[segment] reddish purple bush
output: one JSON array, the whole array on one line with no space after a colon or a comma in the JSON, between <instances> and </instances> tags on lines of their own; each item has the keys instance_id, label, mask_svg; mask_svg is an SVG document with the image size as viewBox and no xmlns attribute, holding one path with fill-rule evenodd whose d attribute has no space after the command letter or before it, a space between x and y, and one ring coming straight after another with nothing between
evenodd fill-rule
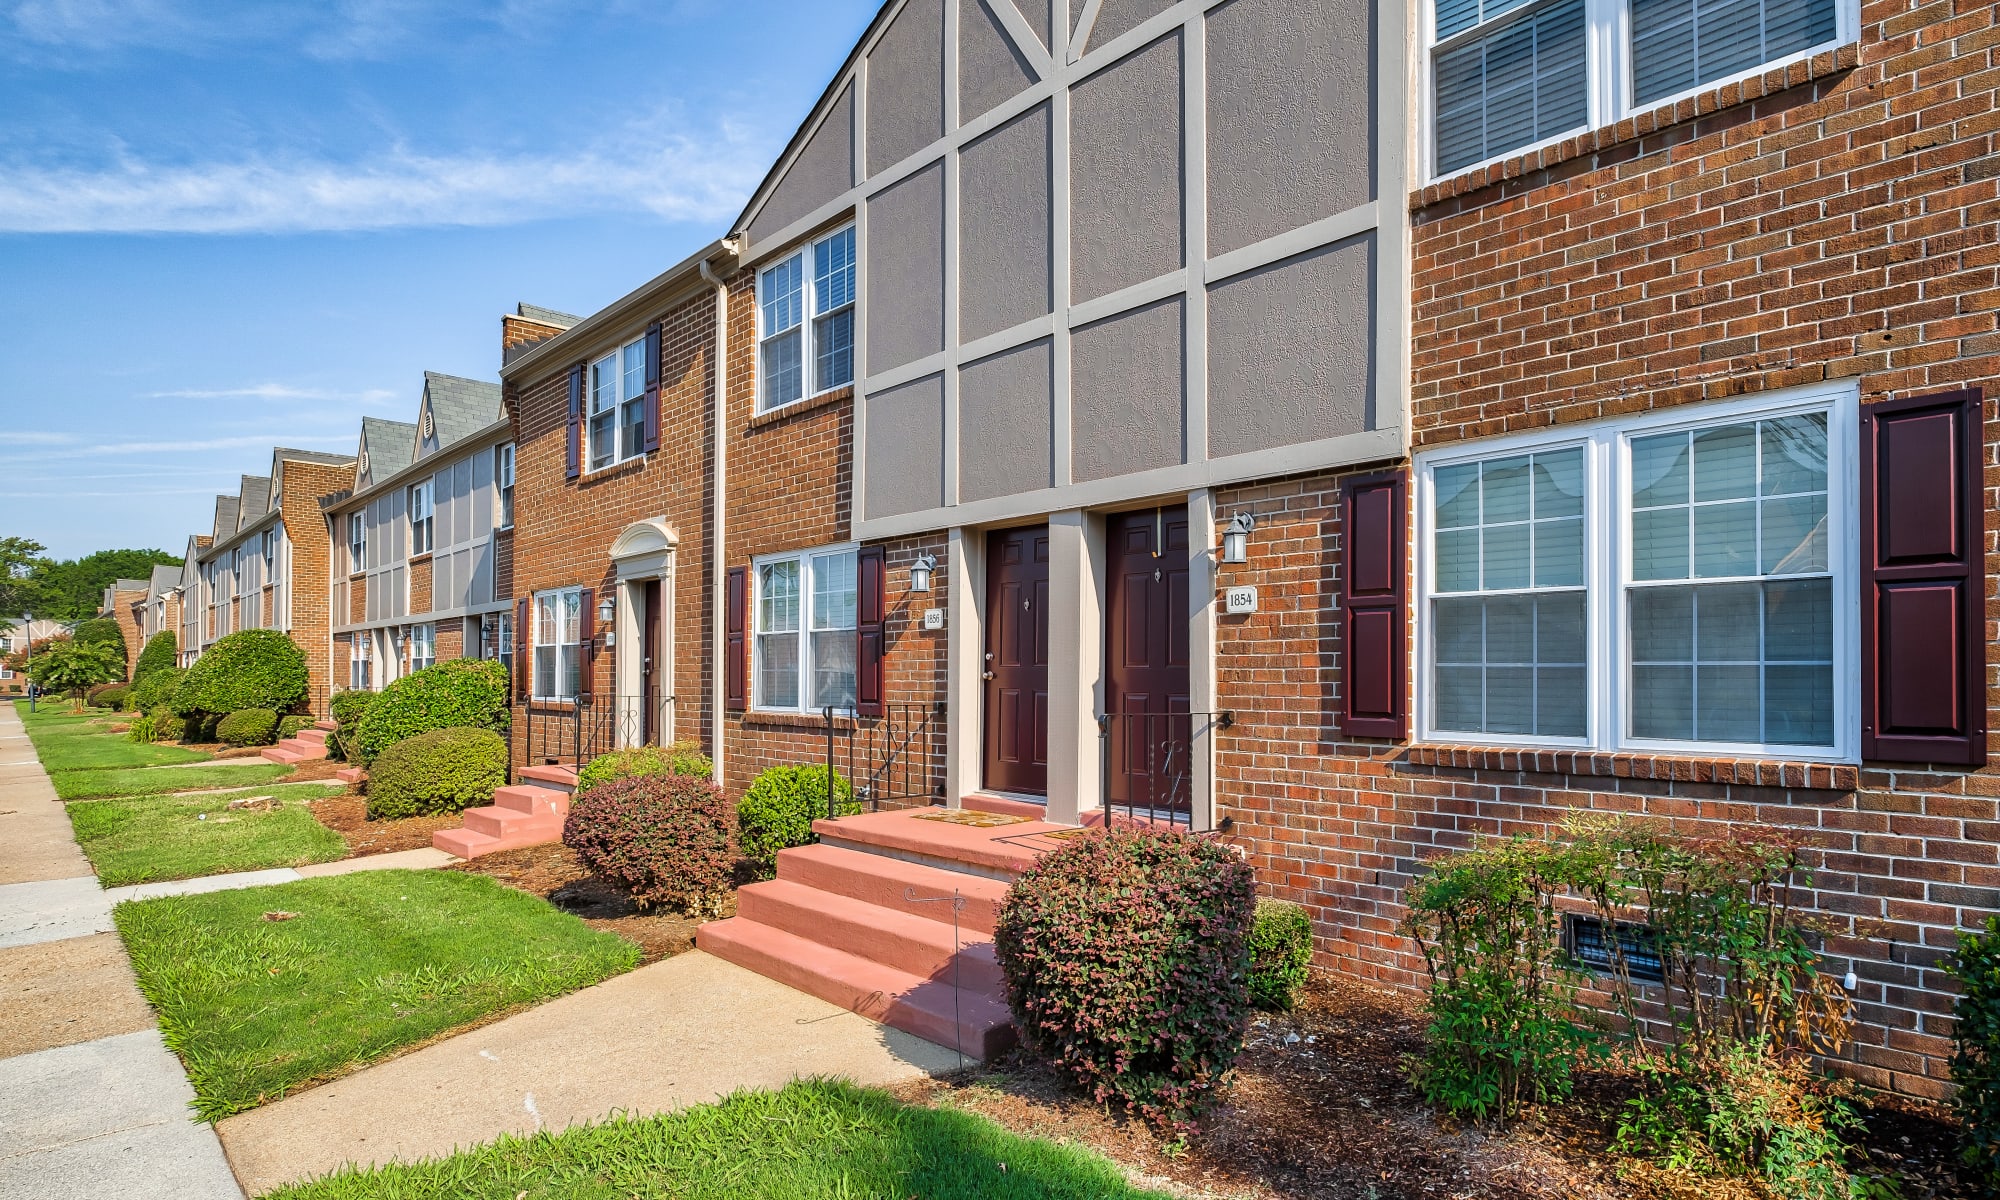
<instances>
[{"instance_id":1,"label":"reddish purple bush","mask_svg":"<svg viewBox=\"0 0 2000 1200\"><path fill-rule=\"evenodd\" d=\"M735 811L719 789L708 780L681 775L634 776L601 783L574 797L564 826L563 843L576 850L587 867L627 889L641 908L665 907L689 916L718 916L732 885L738 857L734 843Z\"/></svg>"},{"instance_id":2,"label":"reddish purple bush","mask_svg":"<svg viewBox=\"0 0 2000 1200\"><path fill-rule=\"evenodd\" d=\"M1250 1015L1248 935L1256 913L1252 872L1231 847L1213 838L1165 830L1111 830L1078 837L1040 860L1014 884L1000 912L995 941L1013 1013L1028 1043L1099 1104L1117 1098L1151 1123L1182 1132L1217 1099L1239 1051Z\"/></svg>"}]
</instances>

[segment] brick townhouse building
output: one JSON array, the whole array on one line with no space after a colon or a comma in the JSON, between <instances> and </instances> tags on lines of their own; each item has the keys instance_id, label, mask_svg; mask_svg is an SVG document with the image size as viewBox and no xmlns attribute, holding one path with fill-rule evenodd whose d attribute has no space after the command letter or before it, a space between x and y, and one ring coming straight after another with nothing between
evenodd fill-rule
<instances>
[{"instance_id":1,"label":"brick townhouse building","mask_svg":"<svg viewBox=\"0 0 2000 1200\"><path fill-rule=\"evenodd\" d=\"M144 637L139 609L147 603L150 590L150 580L119 578L104 590L98 616L111 618L118 626L125 651L124 678L129 679L136 662Z\"/></svg>"},{"instance_id":2,"label":"brick townhouse building","mask_svg":"<svg viewBox=\"0 0 2000 1200\"><path fill-rule=\"evenodd\" d=\"M511 658L511 559L514 451L498 385L427 371L414 424L365 418L351 472L340 490L320 497L325 525L331 532L331 640L321 651L336 688L376 689L435 662L463 657Z\"/></svg>"},{"instance_id":3,"label":"brick townhouse building","mask_svg":"<svg viewBox=\"0 0 2000 1200\"><path fill-rule=\"evenodd\" d=\"M317 701L335 689L328 668L330 542L318 499L351 481L354 460L348 456L282 448L273 449L268 476L242 476L238 494L216 498L214 525L205 542L199 536L191 542L189 564L193 578L183 586L181 655L185 666L220 638L243 629L262 628L284 631L304 654L309 674L309 696Z\"/></svg>"},{"instance_id":4,"label":"brick townhouse building","mask_svg":"<svg viewBox=\"0 0 2000 1200\"><path fill-rule=\"evenodd\" d=\"M199 655L206 621L206 602L202 589L201 555L213 542L212 534L194 534L189 537L183 559L178 590L180 618L178 628L176 665L185 668Z\"/></svg>"}]
</instances>

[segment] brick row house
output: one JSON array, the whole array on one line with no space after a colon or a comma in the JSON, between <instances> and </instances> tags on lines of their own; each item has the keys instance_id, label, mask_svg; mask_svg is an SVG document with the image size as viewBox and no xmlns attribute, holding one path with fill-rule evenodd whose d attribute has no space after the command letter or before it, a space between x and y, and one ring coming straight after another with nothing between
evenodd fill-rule
<instances>
[{"instance_id":1,"label":"brick row house","mask_svg":"<svg viewBox=\"0 0 2000 1200\"><path fill-rule=\"evenodd\" d=\"M1957 932L2000 910L2000 782L1985 763L1995 679L1987 512L2000 477L1986 396L2000 376L2000 121L1993 7L1788 0L1754 9L1688 0L1178 0L889 0L725 235L589 317L523 306L502 319L500 415L480 437L511 444L512 526L491 532L495 589L477 628L513 666L516 771L545 783L596 751L644 742L699 741L733 794L769 765L835 759L875 806L964 808L1076 826L1123 815L1213 831L1245 848L1265 888L1312 911L1321 965L1397 988L1417 985L1422 962L1397 931L1402 890L1434 854L1595 811L1796 832L1821 855L1811 901L1835 975L1851 973L1862 1029L1845 1068L1886 1089L1936 1096L1944 1085L1949 994L1938 964ZM410 486L431 477L410 426L367 424L349 495L328 499L350 687L410 666L408 628L460 610L419 609ZM842 954L847 898L745 889L739 918L703 928L703 947L864 1008L919 978ZM874 1014L949 1040L952 1018L894 999ZM824 877L853 869L838 838L813 860ZM899 871L935 861L904 825Z\"/></svg>"}]
</instances>

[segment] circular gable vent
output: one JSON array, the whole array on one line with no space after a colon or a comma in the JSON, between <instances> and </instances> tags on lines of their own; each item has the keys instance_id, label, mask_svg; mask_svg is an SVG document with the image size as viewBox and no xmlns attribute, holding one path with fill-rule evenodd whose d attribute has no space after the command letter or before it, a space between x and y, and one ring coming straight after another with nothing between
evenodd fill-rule
<instances>
[{"instance_id":1,"label":"circular gable vent","mask_svg":"<svg viewBox=\"0 0 2000 1200\"><path fill-rule=\"evenodd\" d=\"M427 409L423 416L422 437L427 440L435 438L435 426L433 413Z\"/></svg>"}]
</instances>

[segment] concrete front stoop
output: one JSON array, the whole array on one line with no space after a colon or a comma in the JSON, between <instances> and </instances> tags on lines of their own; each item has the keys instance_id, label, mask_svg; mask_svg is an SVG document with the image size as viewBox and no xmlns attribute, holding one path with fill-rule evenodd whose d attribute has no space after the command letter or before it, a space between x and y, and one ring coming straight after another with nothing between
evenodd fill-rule
<instances>
[{"instance_id":1,"label":"concrete front stoop","mask_svg":"<svg viewBox=\"0 0 2000 1200\"><path fill-rule=\"evenodd\" d=\"M929 811L869 813L813 823L821 843L780 851L775 880L739 888L737 916L700 927L696 942L702 950L902 1031L984 1060L1010 1047L1016 1040L992 939L998 908L1014 878L1048 847L1024 847L1015 840L1057 828L1038 821L984 829L928 819ZM954 944L952 895L963 898Z\"/></svg>"},{"instance_id":2,"label":"concrete front stoop","mask_svg":"<svg viewBox=\"0 0 2000 1200\"><path fill-rule=\"evenodd\" d=\"M338 726L329 721L322 721L312 726L301 730L295 735L261 751L261 757L272 762L289 765L304 761L325 759L328 755L327 736Z\"/></svg>"},{"instance_id":3,"label":"concrete front stoop","mask_svg":"<svg viewBox=\"0 0 2000 1200\"><path fill-rule=\"evenodd\" d=\"M560 841L577 775L571 767L531 766L520 769L518 783L496 789L493 805L465 811L462 828L437 831L433 836L433 847L466 860L499 851Z\"/></svg>"}]
</instances>

